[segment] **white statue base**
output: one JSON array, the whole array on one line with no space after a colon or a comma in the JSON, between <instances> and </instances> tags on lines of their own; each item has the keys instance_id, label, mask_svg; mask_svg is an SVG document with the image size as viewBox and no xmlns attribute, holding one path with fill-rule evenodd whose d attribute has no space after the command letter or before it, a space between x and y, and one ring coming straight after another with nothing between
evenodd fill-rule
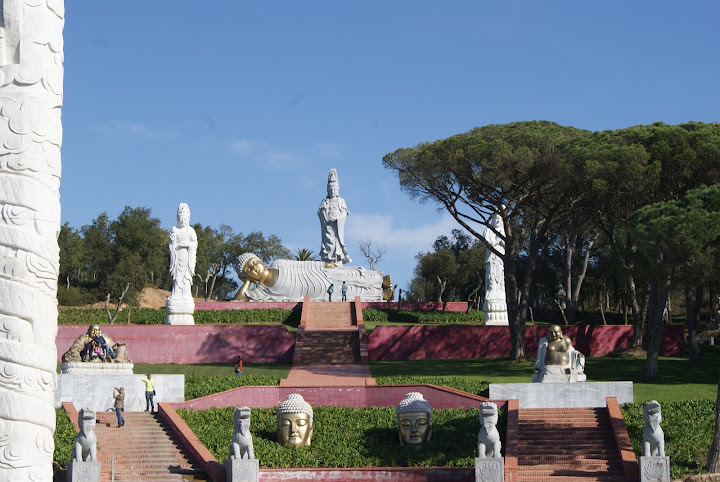
<instances>
[{"instance_id":1,"label":"white statue base","mask_svg":"<svg viewBox=\"0 0 720 482\"><path fill-rule=\"evenodd\" d=\"M483 305L483 309L484 313L483 318L483 324L490 326L505 326L509 325L509 321L507 311L507 307L505 299L486 299Z\"/></svg>"},{"instance_id":2,"label":"white statue base","mask_svg":"<svg viewBox=\"0 0 720 482\"><path fill-rule=\"evenodd\" d=\"M532 382L535 383L565 383L586 382L586 375L583 373L572 373L570 366L550 366L546 365L539 374L533 375Z\"/></svg>"},{"instance_id":3,"label":"white statue base","mask_svg":"<svg viewBox=\"0 0 720 482\"><path fill-rule=\"evenodd\" d=\"M93 462L75 461L71 460L67 465L66 482L100 482L101 478L101 462Z\"/></svg>"},{"instance_id":4,"label":"white statue base","mask_svg":"<svg viewBox=\"0 0 720 482\"><path fill-rule=\"evenodd\" d=\"M176 299L167 298L166 307L167 315L164 323L174 325L194 325L194 300Z\"/></svg>"},{"instance_id":5,"label":"white statue base","mask_svg":"<svg viewBox=\"0 0 720 482\"><path fill-rule=\"evenodd\" d=\"M224 464L226 475L226 482L255 482L259 481L259 461L256 459L226 459Z\"/></svg>"},{"instance_id":6,"label":"white statue base","mask_svg":"<svg viewBox=\"0 0 720 482\"><path fill-rule=\"evenodd\" d=\"M475 457L475 482L504 482L504 458L483 458Z\"/></svg>"},{"instance_id":7,"label":"white statue base","mask_svg":"<svg viewBox=\"0 0 720 482\"><path fill-rule=\"evenodd\" d=\"M640 456L638 460L640 476L640 482L670 482L670 465L668 456Z\"/></svg>"},{"instance_id":8,"label":"white statue base","mask_svg":"<svg viewBox=\"0 0 720 482\"><path fill-rule=\"evenodd\" d=\"M61 365L61 374L86 374L109 375L132 375L134 364L132 363L118 363L93 361L91 362L63 362Z\"/></svg>"}]
</instances>

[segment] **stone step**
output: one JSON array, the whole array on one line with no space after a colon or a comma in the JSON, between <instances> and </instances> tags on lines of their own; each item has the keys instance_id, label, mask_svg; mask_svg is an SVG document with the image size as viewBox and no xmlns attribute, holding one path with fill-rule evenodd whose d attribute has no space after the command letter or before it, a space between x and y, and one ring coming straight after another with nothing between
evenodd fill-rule
<instances>
[{"instance_id":1,"label":"stone step","mask_svg":"<svg viewBox=\"0 0 720 482\"><path fill-rule=\"evenodd\" d=\"M531 475L527 476L519 474L516 480L519 482L539 482L543 481L550 482L628 482L624 476L610 476L612 475L596 476L575 477L567 476L548 476L541 478Z\"/></svg>"}]
</instances>

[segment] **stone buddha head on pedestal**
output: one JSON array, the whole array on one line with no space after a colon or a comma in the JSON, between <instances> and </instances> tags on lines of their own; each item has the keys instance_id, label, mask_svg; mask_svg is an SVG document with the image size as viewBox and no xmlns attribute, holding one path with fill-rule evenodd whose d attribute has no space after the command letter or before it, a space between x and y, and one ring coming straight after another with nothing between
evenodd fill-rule
<instances>
[{"instance_id":1,"label":"stone buddha head on pedestal","mask_svg":"<svg viewBox=\"0 0 720 482\"><path fill-rule=\"evenodd\" d=\"M397 424L400 442L401 445L418 447L424 444L430 440L432 433L432 411L430 405L419 392L410 392L405 397L397 406L396 411Z\"/></svg>"},{"instance_id":2,"label":"stone buddha head on pedestal","mask_svg":"<svg viewBox=\"0 0 720 482\"><path fill-rule=\"evenodd\" d=\"M312 408L303 398L300 394L290 394L284 401L279 404L277 414L277 426L278 440L281 445L300 446L310 446L313 432L313 412Z\"/></svg>"}]
</instances>

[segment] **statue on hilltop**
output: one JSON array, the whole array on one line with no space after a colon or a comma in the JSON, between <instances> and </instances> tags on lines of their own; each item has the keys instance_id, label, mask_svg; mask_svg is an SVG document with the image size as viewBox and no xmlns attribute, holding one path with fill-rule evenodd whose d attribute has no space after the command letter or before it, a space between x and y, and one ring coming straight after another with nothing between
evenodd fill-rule
<instances>
[{"instance_id":1,"label":"statue on hilltop","mask_svg":"<svg viewBox=\"0 0 720 482\"><path fill-rule=\"evenodd\" d=\"M319 252L321 260L325 262L329 267L340 266L344 264L348 264L352 261L348 255L344 239L344 228L345 220L349 213L345 200L339 196L339 184L336 169L330 169L328 176L327 189L327 197L322 200L318 211L321 227L321 247Z\"/></svg>"}]
</instances>

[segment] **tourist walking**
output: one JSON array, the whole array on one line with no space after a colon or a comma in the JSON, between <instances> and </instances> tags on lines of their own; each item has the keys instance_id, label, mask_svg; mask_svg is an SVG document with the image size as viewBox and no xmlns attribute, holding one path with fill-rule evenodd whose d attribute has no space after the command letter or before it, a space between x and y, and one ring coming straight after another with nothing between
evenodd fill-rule
<instances>
[{"instance_id":1,"label":"tourist walking","mask_svg":"<svg viewBox=\"0 0 720 482\"><path fill-rule=\"evenodd\" d=\"M344 280L341 289L342 298L341 301L346 302L347 300L347 286L345 281Z\"/></svg>"},{"instance_id":2,"label":"tourist walking","mask_svg":"<svg viewBox=\"0 0 720 482\"><path fill-rule=\"evenodd\" d=\"M154 402L153 398L155 393L153 382L150 374L147 374L140 380L145 383L146 411L155 412Z\"/></svg>"},{"instance_id":3,"label":"tourist walking","mask_svg":"<svg viewBox=\"0 0 720 482\"><path fill-rule=\"evenodd\" d=\"M243 357L239 356L237 358L235 369L236 376L240 377L242 374L243 365L242 358Z\"/></svg>"},{"instance_id":4,"label":"tourist walking","mask_svg":"<svg viewBox=\"0 0 720 482\"><path fill-rule=\"evenodd\" d=\"M124 397L125 399L124 386L119 388L114 388L113 394L114 400L115 398L114 407L116 412L118 423L118 428L124 426L125 422L121 412L124 410ZM117 395L114 394L117 390Z\"/></svg>"},{"instance_id":5,"label":"tourist walking","mask_svg":"<svg viewBox=\"0 0 720 482\"><path fill-rule=\"evenodd\" d=\"M331 283L328 289L327 288L327 292L329 296L329 301L332 301L332 295L334 291L334 284Z\"/></svg>"}]
</instances>

